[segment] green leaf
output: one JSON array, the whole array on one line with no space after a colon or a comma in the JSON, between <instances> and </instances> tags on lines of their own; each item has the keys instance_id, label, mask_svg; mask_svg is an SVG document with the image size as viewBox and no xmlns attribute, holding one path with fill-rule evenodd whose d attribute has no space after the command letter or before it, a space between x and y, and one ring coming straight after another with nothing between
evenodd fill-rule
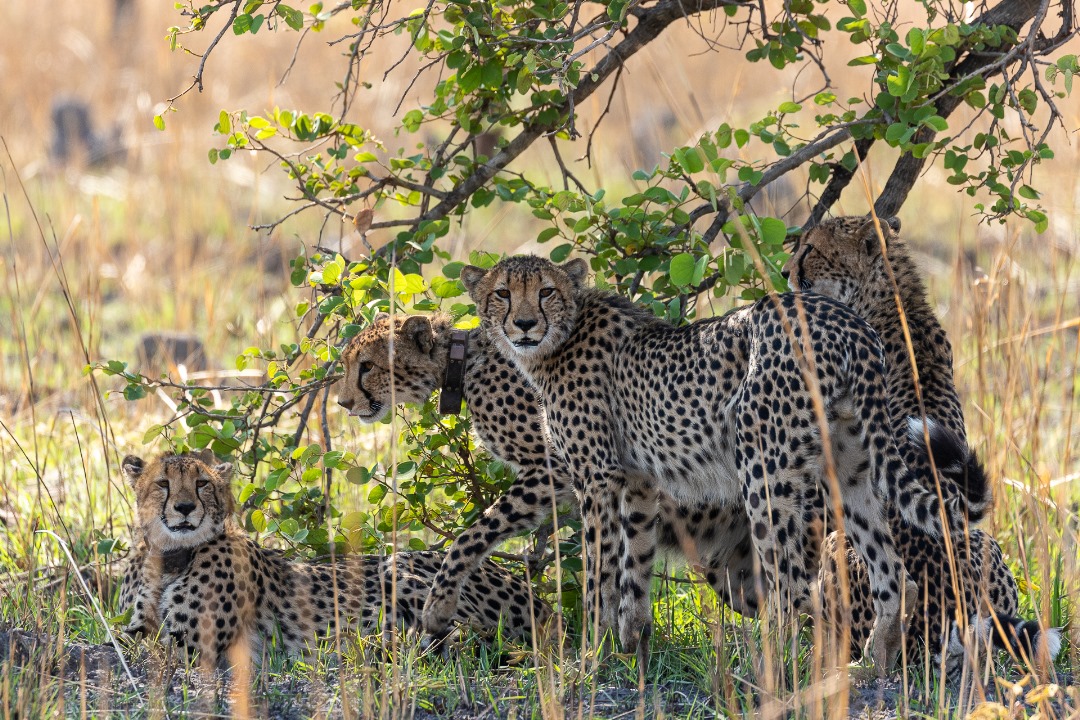
<instances>
[{"instance_id":1,"label":"green leaf","mask_svg":"<svg viewBox=\"0 0 1080 720\"><path fill-rule=\"evenodd\" d=\"M1018 194L1022 197L1033 200L1038 200L1040 196L1039 192L1029 185L1024 184L1018 189Z\"/></svg>"},{"instance_id":2,"label":"green leaf","mask_svg":"<svg viewBox=\"0 0 1080 720\"><path fill-rule=\"evenodd\" d=\"M685 148L677 148L674 153L676 159L684 170L689 173L695 173L704 170L704 163L700 154L696 148Z\"/></svg>"},{"instance_id":3,"label":"green leaf","mask_svg":"<svg viewBox=\"0 0 1080 720\"><path fill-rule=\"evenodd\" d=\"M423 113L419 110L414 109L407 112L403 118L402 121L403 126L410 132L416 132L419 128L423 120Z\"/></svg>"},{"instance_id":4,"label":"green leaf","mask_svg":"<svg viewBox=\"0 0 1080 720\"><path fill-rule=\"evenodd\" d=\"M539 233L537 237L537 243L543 243L559 235L561 231L556 227L549 228L546 228Z\"/></svg>"},{"instance_id":5,"label":"green leaf","mask_svg":"<svg viewBox=\"0 0 1080 720\"><path fill-rule=\"evenodd\" d=\"M775 218L767 217L760 220L761 232L761 240L763 244L777 246L781 246L786 238L787 234L787 228L784 222Z\"/></svg>"},{"instance_id":6,"label":"green leaf","mask_svg":"<svg viewBox=\"0 0 1080 720\"><path fill-rule=\"evenodd\" d=\"M253 19L251 15L247 13L243 13L236 16L233 22L232 27L234 34L241 35L248 32L252 28Z\"/></svg>"},{"instance_id":7,"label":"green leaf","mask_svg":"<svg viewBox=\"0 0 1080 720\"><path fill-rule=\"evenodd\" d=\"M778 109L780 113L788 114L797 112L803 108L800 104L790 101L786 101L780 105Z\"/></svg>"},{"instance_id":8,"label":"green leaf","mask_svg":"<svg viewBox=\"0 0 1080 720\"><path fill-rule=\"evenodd\" d=\"M440 298L450 298L459 296L464 293L463 287L459 281L455 279L449 279L438 277L432 279L432 289L436 296Z\"/></svg>"},{"instance_id":9,"label":"green leaf","mask_svg":"<svg viewBox=\"0 0 1080 720\"><path fill-rule=\"evenodd\" d=\"M558 246L553 249L550 254L550 259L556 263L560 263L568 258L574 247L572 243L567 243Z\"/></svg>"},{"instance_id":10,"label":"green leaf","mask_svg":"<svg viewBox=\"0 0 1080 720\"><path fill-rule=\"evenodd\" d=\"M493 60L484 65L482 71L482 82L484 86L493 89L499 88L503 80L502 66L498 60Z\"/></svg>"},{"instance_id":11,"label":"green leaf","mask_svg":"<svg viewBox=\"0 0 1080 720\"><path fill-rule=\"evenodd\" d=\"M303 29L304 21L304 17L302 12L286 5L280 4L276 8L276 13L283 18L288 26L294 30L298 31Z\"/></svg>"},{"instance_id":12,"label":"green leaf","mask_svg":"<svg viewBox=\"0 0 1080 720\"><path fill-rule=\"evenodd\" d=\"M669 267L669 275L672 283L678 286L687 286L691 284L694 276L696 260L692 254L688 253L680 253L671 259Z\"/></svg>"},{"instance_id":13,"label":"green leaf","mask_svg":"<svg viewBox=\"0 0 1080 720\"><path fill-rule=\"evenodd\" d=\"M867 9L865 0L848 0L848 7L857 18L865 16Z\"/></svg>"},{"instance_id":14,"label":"green leaf","mask_svg":"<svg viewBox=\"0 0 1080 720\"><path fill-rule=\"evenodd\" d=\"M934 115L925 120L925 124L931 127L938 132L943 132L948 130L948 123L942 116Z\"/></svg>"},{"instance_id":15,"label":"green leaf","mask_svg":"<svg viewBox=\"0 0 1080 720\"><path fill-rule=\"evenodd\" d=\"M160 131L165 131L165 122L162 114L158 114L153 116L153 124L156 129Z\"/></svg>"},{"instance_id":16,"label":"green leaf","mask_svg":"<svg viewBox=\"0 0 1080 720\"><path fill-rule=\"evenodd\" d=\"M888 77L886 83L889 94L895 97L902 97L910 87L911 77L910 69L906 66L901 66L897 68L897 73Z\"/></svg>"},{"instance_id":17,"label":"green leaf","mask_svg":"<svg viewBox=\"0 0 1080 720\"><path fill-rule=\"evenodd\" d=\"M343 516L339 527L349 531L354 531L362 529L363 525L367 518L367 513L359 511L352 511Z\"/></svg>"},{"instance_id":18,"label":"green leaf","mask_svg":"<svg viewBox=\"0 0 1080 720\"><path fill-rule=\"evenodd\" d=\"M458 79L458 84L462 91L468 94L473 92L479 88L482 81L482 67L479 63L474 63L463 73L459 74Z\"/></svg>"},{"instance_id":19,"label":"green leaf","mask_svg":"<svg viewBox=\"0 0 1080 720\"><path fill-rule=\"evenodd\" d=\"M695 287L701 284L704 278L706 268L711 257L704 253L695 263L693 275L691 283Z\"/></svg>"},{"instance_id":20,"label":"green leaf","mask_svg":"<svg viewBox=\"0 0 1080 720\"><path fill-rule=\"evenodd\" d=\"M261 533L265 531L267 525L265 515L262 510L255 509L251 512L250 519L251 524L255 531Z\"/></svg>"},{"instance_id":21,"label":"green leaf","mask_svg":"<svg viewBox=\"0 0 1080 720\"><path fill-rule=\"evenodd\" d=\"M145 445L150 443L159 437L162 433L164 429L164 425L158 424L154 424L144 432L142 443Z\"/></svg>"},{"instance_id":22,"label":"green leaf","mask_svg":"<svg viewBox=\"0 0 1080 720\"><path fill-rule=\"evenodd\" d=\"M887 141L894 144L899 143L901 139L909 129L907 125L901 122L897 122L890 125L886 130L885 137Z\"/></svg>"},{"instance_id":23,"label":"green leaf","mask_svg":"<svg viewBox=\"0 0 1080 720\"><path fill-rule=\"evenodd\" d=\"M381 484L377 484L370 491L367 498L368 502L374 505L378 505L383 500L387 494L386 486Z\"/></svg>"},{"instance_id":24,"label":"green leaf","mask_svg":"<svg viewBox=\"0 0 1080 720\"><path fill-rule=\"evenodd\" d=\"M921 29L917 28L913 28L907 33L906 41L911 51L911 53L917 56L921 55L925 47L925 37Z\"/></svg>"}]
</instances>

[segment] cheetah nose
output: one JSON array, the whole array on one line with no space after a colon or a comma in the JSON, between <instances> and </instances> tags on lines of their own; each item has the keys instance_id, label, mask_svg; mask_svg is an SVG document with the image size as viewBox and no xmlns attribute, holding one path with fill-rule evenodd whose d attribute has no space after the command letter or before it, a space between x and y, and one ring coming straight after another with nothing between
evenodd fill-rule
<instances>
[{"instance_id":1,"label":"cheetah nose","mask_svg":"<svg viewBox=\"0 0 1080 720\"><path fill-rule=\"evenodd\" d=\"M790 279L790 270L785 267L781 271L781 275L785 281L789 281Z\"/></svg>"},{"instance_id":2,"label":"cheetah nose","mask_svg":"<svg viewBox=\"0 0 1080 720\"><path fill-rule=\"evenodd\" d=\"M196 508L196 503L189 501L174 503L174 509L179 513L186 517L188 515Z\"/></svg>"},{"instance_id":3,"label":"cheetah nose","mask_svg":"<svg viewBox=\"0 0 1080 720\"><path fill-rule=\"evenodd\" d=\"M343 398L339 398L337 402L342 407L347 410L351 410L354 404L354 400L350 399Z\"/></svg>"},{"instance_id":4,"label":"cheetah nose","mask_svg":"<svg viewBox=\"0 0 1080 720\"><path fill-rule=\"evenodd\" d=\"M534 319L516 319L513 324L519 328L524 332L528 332L529 330L537 325L538 321Z\"/></svg>"}]
</instances>

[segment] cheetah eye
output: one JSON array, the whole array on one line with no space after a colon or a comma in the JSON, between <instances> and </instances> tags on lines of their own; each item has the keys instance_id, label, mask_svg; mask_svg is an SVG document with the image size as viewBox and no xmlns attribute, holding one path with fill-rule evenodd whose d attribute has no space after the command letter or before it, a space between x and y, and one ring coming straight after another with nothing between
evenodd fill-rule
<instances>
[{"instance_id":1,"label":"cheetah eye","mask_svg":"<svg viewBox=\"0 0 1080 720\"><path fill-rule=\"evenodd\" d=\"M160 487L164 489L168 489L169 485L169 484L168 480L159 480L156 484Z\"/></svg>"},{"instance_id":2,"label":"cheetah eye","mask_svg":"<svg viewBox=\"0 0 1080 720\"><path fill-rule=\"evenodd\" d=\"M203 478L199 478L196 483L196 487L199 491L210 484L210 480Z\"/></svg>"},{"instance_id":3,"label":"cheetah eye","mask_svg":"<svg viewBox=\"0 0 1080 720\"><path fill-rule=\"evenodd\" d=\"M370 371L374 366L371 361L364 361L359 365L359 369L361 373L366 373Z\"/></svg>"},{"instance_id":4,"label":"cheetah eye","mask_svg":"<svg viewBox=\"0 0 1080 720\"><path fill-rule=\"evenodd\" d=\"M539 297L546 298L550 296L554 293L554 289L545 287L545 288L540 289L539 293Z\"/></svg>"},{"instance_id":5,"label":"cheetah eye","mask_svg":"<svg viewBox=\"0 0 1080 720\"><path fill-rule=\"evenodd\" d=\"M494 292L497 296L503 299L508 299L510 296L510 292L504 288L499 289Z\"/></svg>"}]
</instances>

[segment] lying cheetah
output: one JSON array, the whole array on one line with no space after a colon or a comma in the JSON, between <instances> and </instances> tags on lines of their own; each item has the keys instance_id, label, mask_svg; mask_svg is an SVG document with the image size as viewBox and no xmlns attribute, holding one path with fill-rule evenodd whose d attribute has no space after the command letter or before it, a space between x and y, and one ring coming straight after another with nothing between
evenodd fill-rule
<instances>
[{"instance_id":1,"label":"lying cheetah","mask_svg":"<svg viewBox=\"0 0 1080 720\"><path fill-rule=\"evenodd\" d=\"M845 303L868 322L880 336L884 347L892 427L908 469L934 483L931 454L946 493L961 492L968 498L970 518L974 523L988 511L993 497L983 467L967 442L962 406L954 383L951 345L928 302L921 278L905 244L898 237L900 222L894 217L879 223L883 234L880 238L871 217L843 217L825 221L808 232L798 243L782 272L794 290L818 292ZM1017 618L1018 588L995 540L981 530L960 526L951 532L952 560L945 541L914 528L890 507L890 525L907 570L919 584L918 609L909 626L909 638L933 646L935 653L949 649L958 604L956 590L960 590L965 619L986 618L992 609L1004 634L992 634L997 644L1030 653L1038 647L1039 623ZM864 564L852 557L852 647L864 643L872 624L870 588ZM832 534L823 549L822 588L838 588L835 548L838 538ZM1054 657L1060 647L1059 631L1047 632L1048 647ZM911 340L910 352L897 307L897 289ZM963 658L960 652L947 657L948 668ZM826 606L838 614L838 603L827 596ZM882 253L881 238L886 241L889 269ZM916 383L911 350L919 373ZM928 436L932 453L926 453Z\"/></svg>"},{"instance_id":2,"label":"lying cheetah","mask_svg":"<svg viewBox=\"0 0 1080 720\"><path fill-rule=\"evenodd\" d=\"M461 387L477 435L490 453L516 470L516 480L507 493L496 500L472 526L460 535L447 555L424 608L424 631L438 637L454 616L460 591L470 583L473 572L501 541L539 526L554 508L575 500L568 467L552 450L543 426L540 405L518 369L492 346L486 335L479 330L455 331L449 315L412 316L395 320L381 312L369 327L352 339L341 354L346 373L338 386L338 403L363 422L377 422L392 410L391 385L396 403L423 403L445 382L450 364L452 336L457 332L463 345ZM756 613L758 591L754 587L753 552L741 502L676 504L665 492L660 495L659 547L697 567L722 599L745 616ZM622 611L618 600L603 604L605 623L624 626L627 633L647 631L651 621L650 586L652 559L642 557L643 578L623 578ZM629 506L625 512L630 534L655 518L646 508L636 512Z\"/></svg>"},{"instance_id":3,"label":"lying cheetah","mask_svg":"<svg viewBox=\"0 0 1080 720\"><path fill-rule=\"evenodd\" d=\"M133 611L124 631L166 637L198 655L210 668L236 651L254 653L261 642L280 636L281 645L290 653L302 652L333 631L336 622L344 634L375 634L393 625L416 626L431 584L443 560L441 552L402 552L389 557L350 556L333 563L309 563L287 560L281 552L257 546L233 521L234 502L230 487L232 465L218 462L210 451L162 456L148 464L136 456L126 456L121 467L136 491L139 548L131 559L121 591L121 608ZM545 621L551 612L547 604L533 598L528 584L488 562L473 569L474 587L466 587L453 621L492 634L503 622L508 629L525 630Z\"/></svg>"},{"instance_id":4,"label":"lying cheetah","mask_svg":"<svg viewBox=\"0 0 1080 720\"><path fill-rule=\"evenodd\" d=\"M902 595L913 598L917 587L907 576L886 522L886 502L892 498L906 519L929 532L941 532L941 509L951 526L964 519L963 497L939 504L937 493L911 480L890 433L881 344L873 330L845 306L822 296L772 296L719 318L676 329L621 296L584 287L587 265L578 259L559 266L531 255L504 259L490 270L467 266L460 274L492 343L518 366L540 392L555 448L568 463L581 490L589 562L610 563L610 545L603 540L618 534L612 499L635 487L635 478L652 478L677 498L731 503L741 494L755 546L771 589L778 589L797 610L809 613L811 575L804 560L813 553L803 514L803 499L820 490L839 489L845 529L868 566L877 618L866 649L881 674L887 672L901 649ZM656 542L648 533L640 533L625 550L624 569ZM600 597L612 597L616 588L600 587Z\"/></svg>"}]
</instances>

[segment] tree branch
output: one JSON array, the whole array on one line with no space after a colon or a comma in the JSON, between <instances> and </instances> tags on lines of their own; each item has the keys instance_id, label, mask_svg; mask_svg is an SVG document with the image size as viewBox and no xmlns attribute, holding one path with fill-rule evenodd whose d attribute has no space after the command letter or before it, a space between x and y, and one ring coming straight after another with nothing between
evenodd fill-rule
<instances>
[{"instance_id":1,"label":"tree branch","mask_svg":"<svg viewBox=\"0 0 1080 720\"><path fill-rule=\"evenodd\" d=\"M560 115L564 114L572 107L582 103L631 57L661 34L666 28L679 19L725 6L745 4L742 0L665 0L652 8L637 15L639 23L590 70L581 74L581 81L560 109ZM508 145L461 183L433 208L416 219L415 224L446 217L547 132L551 129L533 124L526 126Z\"/></svg>"},{"instance_id":2,"label":"tree branch","mask_svg":"<svg viewBox=\"0 0 1080 720\"><path fill-rule=\"evenodd\" d=\"M875 213L881 217L889 217L898 213L926 164L928 155L918 159L910 153L904 153L897 162L874 206ZM1018 32L1024 25L1037 17L1044 18L1051 0L1003 0L999 4L984 13L970 24L992 26L1005 25ZM1011 63L1022 56L1018 53L1007 53L1003 56L972 53L954 67L950 73L951 85L961 78L977 76L987 77L1004 72ZM935 104L935 113L946 119L962 102L963 98L952 94L943 94ZM924 126L917 131L913 139L914 143L931 142L937 133L928 126ZM1028 44L1038 33L1040 19L1032 28L1023 44Z\"/></svg>"}]
</instances>

